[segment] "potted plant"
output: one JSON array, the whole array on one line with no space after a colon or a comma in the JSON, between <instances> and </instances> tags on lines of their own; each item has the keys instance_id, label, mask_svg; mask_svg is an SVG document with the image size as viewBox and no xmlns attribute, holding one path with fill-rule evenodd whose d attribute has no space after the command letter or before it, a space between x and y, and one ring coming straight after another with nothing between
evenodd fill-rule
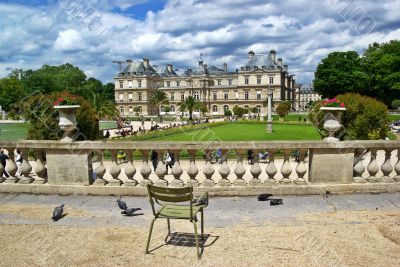
<instances>
[{"instance_id":1,"label":"potted plant","mask_svg":"<svg viewBox=\"0 0 400 267\"><path fill-rule=\"evenodd\" d=\"M71 142L74 140L71 138L73 131L77 129L77 125L75 111L80 107L77 101L77 97L66 92L54 102L54 109L59 110L59 124L60 128L64 131L64 137L60 140L63 142Z\"/></svg>"},{"instance_id":2,"label":"potted plant","mask_svg":"<svg viewBox=\"0 0 400 267\"><path fill-rule=\"evenodd\" d=\"M326 131L328 132L329 136L325 138L324 137L324 141L331 142L335 142L339 141L339 139L335 137L335 133L342 127L341 122L341 117L342 113L346 110L345 106L346 105L335 98L331 99L327 99L322 102L322 106L319 109L325 113L324 118L324 122L323 126Z\"/></svg>"}]
</instances>

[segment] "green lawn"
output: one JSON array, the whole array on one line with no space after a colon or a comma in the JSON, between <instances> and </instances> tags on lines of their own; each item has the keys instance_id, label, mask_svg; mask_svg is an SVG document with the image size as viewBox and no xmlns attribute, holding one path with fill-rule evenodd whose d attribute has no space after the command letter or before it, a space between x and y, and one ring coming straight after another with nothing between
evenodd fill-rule
<instances>
[{"instance_id":1,"label":"green lawn","mask_svg":"<svg viewBox=\"0 0 400 267\"><path fill-rule=\"evenodd\" d=\"M165 141L214 141L218 140L223 141L246 141L253 140L251 141L262 140L321 140L320 136L314 126L304 125L273 125L273 133L270 134L266 132L266 124L229 124L227 125L217 126L204 129L157 138L150 140Z\"/></svg>"}]
</instances>

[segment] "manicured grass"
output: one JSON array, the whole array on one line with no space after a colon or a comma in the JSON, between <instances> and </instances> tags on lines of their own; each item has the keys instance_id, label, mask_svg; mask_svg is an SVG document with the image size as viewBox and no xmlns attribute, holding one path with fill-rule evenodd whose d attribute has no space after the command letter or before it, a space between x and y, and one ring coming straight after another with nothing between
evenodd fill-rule
<instances>
[{"instance_id":1,"label":"manicured grass","mask_svg":"<svg viewBox=\"0 0 400 267\"><path fill-rule=\"evenodd\" d=\"M400 120L400 114L389 114L388 116L390 121L395 121Z\"/></svg>"},{"instance_id":2,"label":"manicured grass","mask_svg":"<svg viewBox=\"0 0 400 267\"><path fill-rule=\"evenodd\" d=\"M218 141L216 140L225 141L239 141L284 140L321 140L320 136L314 126L304 125L273 125L273 133L266 133L266 124L233 124L235 123L219 126L183 133L152 139L150 140L165 141Z\"/></svg>"},{"instance_id":3,"label":"manicured grass","mask_svg":"<svg viewBox=\"0 0 400 267\"><path fill-rule=\"evenodd\" d=\"M3 141L10 141L14 140L25 139L26 138L27 130L27 124L25 123L3 123L5 124L0 123L0 140Z\"/></svg>"},{"instance_id":4,"label":"manicured grass","mask_svg":"<svg viewBox=\"0 0 400 267\"><path fill-rule=\"evenodd\" d=\"M117 128L117 126L116 122L108 121L106 122L100 122L99 129L100 127L100 130L112 128Z\"/></svg>"}]
</instances>

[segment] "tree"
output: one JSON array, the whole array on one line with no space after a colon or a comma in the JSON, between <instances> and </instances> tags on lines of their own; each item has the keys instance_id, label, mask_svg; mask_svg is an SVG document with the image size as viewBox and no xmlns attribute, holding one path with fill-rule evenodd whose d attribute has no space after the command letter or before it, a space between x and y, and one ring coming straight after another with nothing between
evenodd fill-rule
<instances>
[{"instance_id":1,"label":"tree","mask_svg":"<svg viewBox=\"0 0 400 267\"><path fill-rule=\"evenodd\" d=\"M171 110L172 109L168 106L166 106L164 107L164 111L168 116L168 114Z\"/></svg>"},{"instance_id":2,"label":"tree","mask_svg":"<svg viewBox=\"0 0 400 267\"><path fill-rule=\"evenodd\" d=\"M254 108L251 108L252 113L255 113L253 114L258 113L258 111L257 107L252 107Z\"/></svg>"},{"instance_id":3,"label":"tree","mask_svg":"<svg viewBox=\"0 0 400 267\"><path fill-rule=\"evenodd\" d=\"M150 100L150 104L156 106L157 110L157 114L159 118L160 116L160 106L163 105L168 105L169 103L167 96L165 92L160 90L156 90L154 94L151 96Z\"/></svg>"},{"instance_id":4,"label":"tree","mask_svg":"<svg viewBox=\"0 0 400 267\"><path fill-rule=\"evenodd\" d=\"M288 113L290 109L290 107L286 102L282 102L278 104L276 108L276 112L277 112L281 120L283 120L283 119Z\"/></svg>"},{"instance_id":5,"label":"tree","mask_svg":"<svg viewBox=\"0 0 400 267\"><path fill-rule=\"evenodd\" d=\"M25 96L25 91L24 91L22 83L16 78L14 77L10 77L12 78L8 78L0 79L0 104L5 111L9 111L13 108L17 110L20 100L24 98Z\"/></svg>"},{"instance_id":6,"label":"tree","mask_svg":"<svg viewBox=\"0 0 400 267\"><path fill-rule=\"evenodd\" d=\"M348 92L363 93L365 94L368 87L369 80L368 76L364 71L360 58L357 52L353 51L349 51L345 52L335 52L328 54L327 58L323 59L321 63L318 65L315 73L314 86L314 91L322 95L323 98L332 98L339 94Z\"/></svg>"},{"instance_id":7,"label":"tree","mask_svg":"<svg viewBox=\"0 0 400 267\"><path fill-rule=\"evenodd\" d=\"M245 112L244 108L240 107L237 105L235 105L233 109L233 113L240 118L242 118L242 117L245 113Z\"/></svg>"},{"instance_id":8,"label":"tree","mask_svg":"<svg viewBox=\"0 0 400 267\"><path fill-rule=\"evenodd\" d=\"M189 113L189 120L192 121L193 117L192 119L193 110L198 109L202 106L202 103L196 100L195 100L193 96L188 96L185 100L178 104L180 107L180 111L182 112L187 110Z\"/></svg>"},{"instance_id":9,"label":"tree","mask_svg":"<svg viewBox=\"0 0 400 267\"><path fill-rule=\"evenodd\" d=\"M119 115L119 113L117 109L113 100L111 101L104 95L100 93L96 92L92 92L92 93L88 95L85 97L90 103L96 112L97 112L100 119L108 119L112 118L120 116Z\"/></svg>"},{"instance_id":10,"label":"tree","mask_svg":"<svg viewBox=\"0 0 400 267\"><path fill-rule=\"evenodd\" d=\"M400 100L393 100L391 104L391 106L395 109L396 109L400 108Z\"/></svg>"},{"instance_id":11,"label":"tree","mask_svg":"<svg viewBox=\"0 0 400 267\"><path fill-rule=\"evenodd\" d=\"M200 106L198 108L203 117L206 115L204 114L208 112L208 110L207 105L206 105L202 103L200 103Z\"/></svg>"}]
</instances>

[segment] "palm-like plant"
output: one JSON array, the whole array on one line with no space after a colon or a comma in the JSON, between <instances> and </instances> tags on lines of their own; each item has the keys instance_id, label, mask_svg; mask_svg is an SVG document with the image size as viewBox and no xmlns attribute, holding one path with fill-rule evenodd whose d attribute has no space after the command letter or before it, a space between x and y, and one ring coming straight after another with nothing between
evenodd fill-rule
<instances>
[{"instance_id":1,"label":"palm-like plant","mask_svg":"<svg viewBox=\"0 0 400 267\"><path fill-rule=\"evenodd\" d=\"M165 92L164 91L156 90L156 92L151 96L150 100L150 104L156 106L157 108L157 114L159 118L160 116L160 105L168 105L169 103L168 98Z\"/></svg>"},{"instance_id":2,"label":"palm-like plant","mask_svg":"<svg viewBox=\"0 0 400 267\"><path fill-rule=\"evenodd\" d=\"M189 119L190 121L194 118L192 118L193 110L196 109L200 108L204 105L199 101L195 100L193 96L188 96L184 101L178 104L180 107L180 111L182 112L186 110L189 112Z\"/></svg>"},{"instance_id":3,"label":"palm-like plant","mask_svg":"<svg viewBox=\"0 0 400 267\"><path fill-rule=\"evenodd\" d=\"M92 94L88 96L88 100L97 112L100 119L111 118L119 116L119 113L116 107L114 102L108 99L101 94L96 92L93 92Z\"/></svg>"}]
</instances>

